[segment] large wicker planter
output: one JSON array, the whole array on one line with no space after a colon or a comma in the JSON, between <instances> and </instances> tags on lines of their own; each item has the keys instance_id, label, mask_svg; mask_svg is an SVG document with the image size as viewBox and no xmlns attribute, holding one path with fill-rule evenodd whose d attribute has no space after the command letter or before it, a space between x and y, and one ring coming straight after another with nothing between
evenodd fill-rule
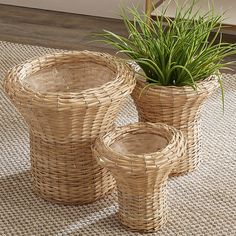
<instances>
[{"instance_id":1,"label":"large wicker planter","mask_svg":"<svg viewBox=\"0 0 236 236\"><path fill-rule=\"evenodd\" d=\"M70 52L54 54L31 60L12 69L6 76L4 87L7 94L28 123L30 135L30 152L34 190L44 198L56 202L82 204L92 202L100 198L114 187L114 180L110 173L105 169L98 165L91 152L91 144L100 132L106 132L113 128L117 114L122 103L131 92L135 85L134 75L131 69L121 61L109 55L105 54L83 51L85 52Z\"/></svg>"},{"instance_id":2,"label":"large wicker planter","mask_svg":"<svg viewBox=\"0 0 236 236\"><path fill-rule=\"evenodd\" d=\"M98 137L94 145L93 151L100 165L105 167L110 170L116 180L118 193L119 213L119 219L122 224L131 230L149 232L159 229L166 221L167 217L166 194L166 184L169 174L185 151L185 144L184 137L182 133L176 129L163 124L141 123L137 123L130 125L121 127Z\"/></svg>"},{"instance_id":3,"label":"large wicker planter","mask_svg":"<svg viewBox=\"0 0 236 236\"><path fill-rule=\"evenodd\" d=\"M185 135L187 139L187 150L186 155L181 158L179 163L171 174L176 175L184 174L193 170L196 168L200 160L200 121L201 109L204 102L213 92L218 86L218 79L215 75L209 78L197 83L197 91L191 87L185 86L181 87L173 86L159 86L155 85L145 88L146 84L144 80L140 77L138 77L135 89L133 91L132 96L136 105L139 115L139 121L156 122L162 122L181 130Z\"/></svg>"}]
</instances>

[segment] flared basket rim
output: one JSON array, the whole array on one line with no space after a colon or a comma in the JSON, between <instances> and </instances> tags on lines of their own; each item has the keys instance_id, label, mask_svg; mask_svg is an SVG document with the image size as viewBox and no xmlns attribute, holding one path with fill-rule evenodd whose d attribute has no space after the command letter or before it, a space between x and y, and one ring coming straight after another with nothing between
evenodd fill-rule
<instances>
[{"instance_id":1,"label":"flared basket rim","mask_svg":"<svg viewBox=\"0 0 236 236\"><path fill-rule=\"evenodd\" d=\"M182 132L171 126L161 123L139 122L120 127L118 127L109 132L105 134L101 134L96 140L92 148L94 153L99 153L97 158L100 163L105 166L113 166L125 169L128 169L134 167L136 168L136 171L149 170L153 170L169 164L174 163L177 159L181 157L185 151L186 147L186 140ZM111 136L117 137L121 136L126 133L131 131L141 129L146 130L144 129L149 128L154 131L159 129L163 129L170 137L166 146L162 148L155 152L144 154L122 154L109 146L106 140L112 140Z\"/></svg>"},{"instance_id":2,"label":"flared basket rim","mask_svg":"<svg viewBox=\"0 0 236 236\"><path fill-rule=\"evenodd\" d=\"M140 74L136 75L136 88L143 90L143 93L147 93L149 92L156 93L154 92L170 94L171 96L174 94L178 95L191 96L195 96L199 95L203 93L209 93L213 91L220 86L219 84L219 80L220 76L216 75L212 75L207 78L200 80L196 82L196 89L190 86L184 85L186 86L167 86L154 84L145 89L144 89L148 84L145 80Z\"/></svg>"},{"instance_id":3,"label":"flared basket rim","mask_svg":"<svg viewBox=\"0 0 236 236\"><path fill-rule=\"evenodd\" d=\"M45 55L37 58L30 59L16 66L9 70L4 80L3 86L7 94L12 97L17 95L19 98L26 97L31 98L32 103L38 103L39 107L41 102L49 104L57 102L61 104L71 102L71 103L91 105L100 103L109 100L109 101L119 99L131 93L136 83L134 72L131 67L123 60L106 53L95 52L91 51L69 51L67 52L62 52ZM115 72L115 78L94 88L89 88L82 91L74 92L67 91L59 92L42 92L36 91L30 87L23 85L22 81L29 76L45 68L51 68L59 63L64 64L68 63L68 60L74 60L72 59L93 62L97 63L102 62L113 68ZM59 62L63 60L66 63Z\"/></svg>"}]
</instances>

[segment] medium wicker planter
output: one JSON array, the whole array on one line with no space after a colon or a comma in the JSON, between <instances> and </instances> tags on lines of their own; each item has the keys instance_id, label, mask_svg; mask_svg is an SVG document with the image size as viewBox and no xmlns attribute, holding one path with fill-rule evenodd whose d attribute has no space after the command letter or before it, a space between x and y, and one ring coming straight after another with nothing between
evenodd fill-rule
<instances>
[{"instance_id":1,"label":"medium wicker planter","mask_svg":"<svg viewBox=\"0 0 236 236\"><path fill-rule=\"evenodd\" d=\"M119 213L119 219L122 224L132 230L148 232L154 231L161 227L166 221L167 212L166 199L166 184L169 174L185 151L186 145L182 132L169 126L163 124L141 123L135 123L135 124L124 126L107 133L99 136L94 145L93 152L100 164L110 170L116 180L118 193Z\"/></svg>"},{"instance_id":2,"label":"medium wicker planter","mask_svg":"<svg viewBox=\"0 0 236 236\"><path fill-rule=\"evenodd\" d=\"M136 84L132 70L120 60L106 54L85 51L83 52L68 52L49 55L28 61L14 68L7 74L4 85L5 91L28 123L30 135L30 152L34 190L44 198L55 202L84 204L92 202L100 198L114 187L114 179L108 171L98 165L91 152L91 144L100 132L106 132L113 128L117 114L122 103L131 92Z\"/></svg>"},{"instance_id":3,"label":"medium wicker planter","mask_svg":"<svg viewBox=\"0 0 236 236\"><path fill-rule=\"evenodd\" d=\"M162 122L181 130L185 135L187 139L187 151L185 156L183 156L178 165L171 173L173 175L179 175L187 173L195 169L200 161L200 132L199 127L201 108L204 102L213 92L218 86L218 78L214 76L197 83L197 91L191 87L185 86L181 87L173 86L160 86L154 85L145 89L144 87L147 85L141 77L138 77L135 89L133 91L132 96L136 105L139 115L139 121L156 122Z\"/></svg>"}]
</instances>

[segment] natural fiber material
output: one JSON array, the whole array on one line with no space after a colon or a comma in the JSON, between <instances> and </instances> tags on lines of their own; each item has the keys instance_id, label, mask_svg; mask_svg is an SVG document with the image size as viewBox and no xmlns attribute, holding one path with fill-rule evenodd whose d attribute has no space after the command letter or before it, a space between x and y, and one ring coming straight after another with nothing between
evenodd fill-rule
<instances>
[{"instance_id":1,"label":"natural fiber material","mask_svg":"<svg viewBox=\"0 0 236 236\"><path fill-rule=\"evenodd\" d=\"M28 129L23 119L3 92L1 84L7 70L29 58L61 51L56 49L10 43L6 42L0 42L1 53L0 58L0 236L43 236L47 235L60 236L139 236L144 235L137 232L131 232L120 225L117 218L118 205L115 191L95 203L81 206L67 206L51 203L40 198L32 192L30 170ZM227 236L236 235L235 221L236 203L236 191L235 187L236 177L235 165L236 161L236 141L235 137L236 127L235 107L236 101L236 75L223 74L223 79L225 90L225 110L223 115L219 89L208 101L203 108L201 121L202 137L202 151L203 161L197 170L187 175L169 179L167 185L168 199L167 203L169 211L167 224L157 232L145 234L145 236ZM137 121L137 112L132 100L128 99L122 108L116 124L122 125Z\"/></svg>"},{"instance_id":2,"label":"natural fiber material","mask_svg":"<svg viewBox=\"0 0 236 236\"><path fill-rule=\"evenodd\" d=\"M168 177L171 171L185 151L186 145L183 134L176 129L163 124L140 123L133 124L121 127L99 136L93 148L93 152L100 165L110 170L116 181L118 193L119 213L119 218L120 222L131 230L149 232L155 231L165 224L167 218L166 195L166 185Z\"/></svg>"},{"instance_id":3,"label":"natural fiber material","mask_svg":"<svg viewBox=\"0 0 236 236\"><path fill-rule=\"evenodd\" d=\"M162 122L181 130L185 135L187 139L187 153L181 158L178 166L172 171L172 175L184 174L195 169L199 163L201 157L200 154L200 136L199 127L200 123L201 108L207 97L209 97L218 86L218 78L214 76L210 77L210 78L197 83L197 90L195 90L189 86L178 87L176 86L161 86L153 85L145 88L147 85L141 77L138 77L136 86L132 94L135 103L139 114L139 121L158 122Z\"/></svg>"},{"instance_id":4,"label":"natural fiber material","mask_svg":"<svg viewBox=\"0 0 236 236\"><path fill-rule=\"evenodd\" d=\"M100 167L92 156L90 146L99 133L108 131L114 127L114 123L120 108L126 98L131 92L135 84L134 76L132 70L124 62L106 54L83 51L85 52L69 52L49 55L28 61L15 67L7 74L4 86L6 92L24 117L30 128L30 152L34 190L46 199L64 203L87 203L92 202L103 196L114 187L114 180L107 170Z\"/></svg>"}]
</instances>

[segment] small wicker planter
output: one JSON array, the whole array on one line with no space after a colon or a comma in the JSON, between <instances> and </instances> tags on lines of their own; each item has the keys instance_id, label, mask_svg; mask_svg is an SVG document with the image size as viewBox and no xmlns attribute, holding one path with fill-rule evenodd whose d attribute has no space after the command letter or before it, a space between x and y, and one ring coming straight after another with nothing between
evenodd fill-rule
<instances>
[{"instance_id":1,"label":"small wicker planter","mask_svg":"<svg viewBox=\"0 0 236 236\"><path fill-rule=\"evenodd\" d=\"M136 123L131 125L120 127L104 135L100 135L94 144L93 151L99 163L103 166L110 170L116 180L118 192L119 214L119 220L125 226L134 231L138 231L149 232L154 231L161 227L166 221L167 210L166 201L166 184L169 174L185 151L185 141L182 133L174 128L163 124L141 123Z\"/></svg>"},{"instance_id":2,"label":"small wicker planter","mask_svg":"<svg viewBox=\"0 0 236 236\"><path fill-rule=\"evenodd\" d=\"M120 60L106 54L85 51L83 52L68 52L49 55L28 61L10 70L6 77L4 85L5 91L28 123L30 134L30 152L34 190L44 198L55 202L84 204L92 202L101 197L114 187L114 179L107 170L98 165L91 152L91 144L100 132L106 132L113 128L116 117L122 103L131 92L136 84L133 73L129 66L125 64Z\"/></svg>"},{"instance_id":3,"label":"small wicker planter","mask_svg":"<svg viewBox=\"0 0 236 236\"><path fill-rule=\"evenodd\" d=\"M162 122L181 130L185 135L187 139L187 150L186 155L182 157L177 167L172 171L171 175L179 175L187 173L195 169L200 161L200 132L199 132L201 108L204 102L213 92L219 86L217 77L213 76L207 79L197 83L197 91L193 90L193 88L189 86L178 87L176 86L160 86L154 85L144 89L147 84L141 79L140 75L137 79L136 87L133 91L132 96L136 105L139 115L139 120L145 122Z\"/></svg>"}]
</instances>

